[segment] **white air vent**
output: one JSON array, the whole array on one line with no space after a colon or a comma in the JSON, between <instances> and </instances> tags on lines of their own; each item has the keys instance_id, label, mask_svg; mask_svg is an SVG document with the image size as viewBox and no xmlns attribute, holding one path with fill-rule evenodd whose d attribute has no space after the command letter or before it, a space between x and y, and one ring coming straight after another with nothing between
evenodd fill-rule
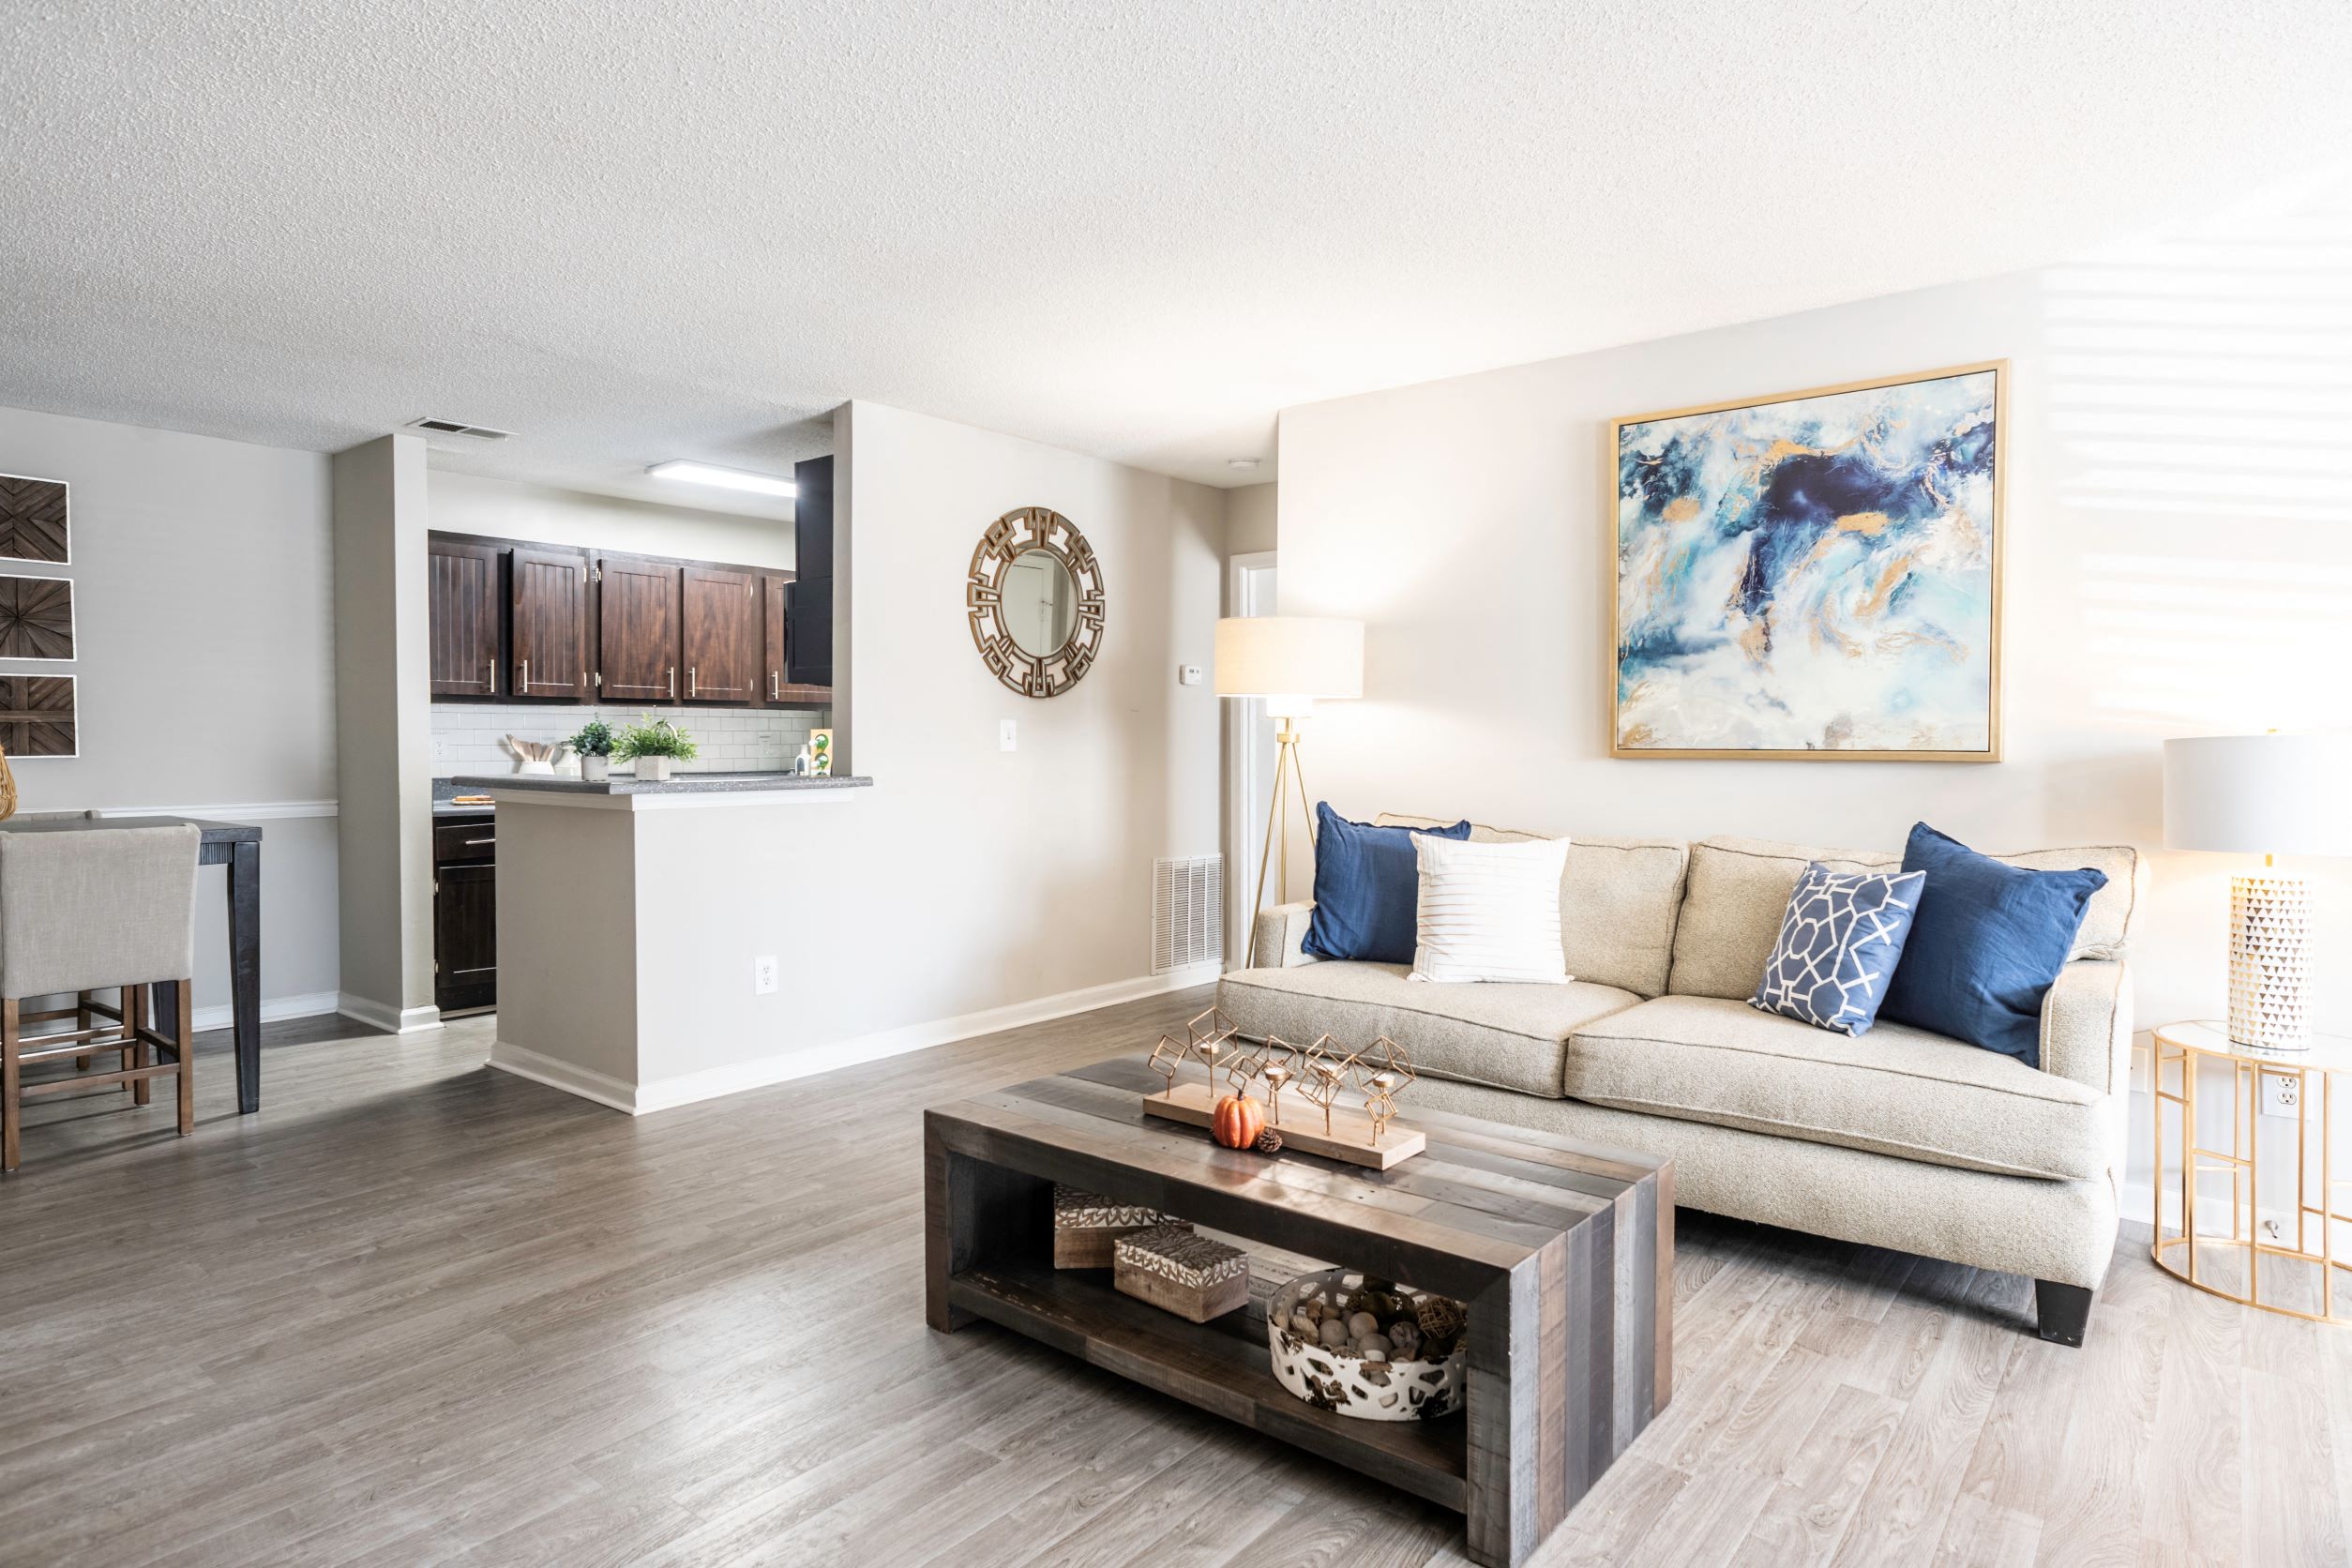
<instances>
[{"instance_id":1,"label":"white air vent","mask_svg":"<svg viewBox=\"0 0 2352 1568\"><path fill-rule=\"evenodd\" d=\"M1223 961L1223 885L1221 854L1180 859L1162 859L1154 861L1153 974Z\"/></svg>"},{"instance_id":2,"label":"white air vent","mask_svg":"<svg viewBox=\"0 0 2352 1568\"><path fill-rule=\"evenodd\" d=\"M408 428L437 436L458 437L485 442L503 441L511 437L514 432L437 418L421 418L410 422Z\"/></svg>"}]
</instances>

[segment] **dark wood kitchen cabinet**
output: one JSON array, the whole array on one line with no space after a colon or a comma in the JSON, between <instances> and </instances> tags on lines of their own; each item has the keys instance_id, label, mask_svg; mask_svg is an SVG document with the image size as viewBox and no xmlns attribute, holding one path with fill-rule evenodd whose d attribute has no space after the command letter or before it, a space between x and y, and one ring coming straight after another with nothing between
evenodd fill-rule
<instances>
[{"instance_id":1,"label":"dark wood kitchen cabinet","mask_svg":"<svg viewBox=\"0 0 2352 1568\"><path fill-rule=\"evenodd\" d=\"M434 936L436 1005L445 1012L495 1005L497 968L494 817L485 816L435 819Z\"/></svg>"},{"instance_id":2,"label":"dark wood kitchen cabinet","mask_svg":"<svg viewBox=\"0 0 2352 1568\"><path fill-rule=\"evenodd\" d=\"M751 704L759 696L761 686L762 605L758 573L690 564L682 569L684 697L692 701Z\"/></svg>"},{"instance_id":3,"label":"dark wood kitchen cabinet","mask_svg":"<svg viewBox=\"0 0 2352 1568\"><path fill-rule=\"evenodd\" d=\"M809 709L830 707L831 580L811 586L792 570L599 551L521 540L435 533L429 535L430 693L435 701L499 702L520 699L550 702L660 707L692 704ZM831 548L812 535L809 546L822 557ZM829 520L829 505L811 508Z\"/></svg>"},{"instance_id":4,"label":"dark wood kitchen cabinet","mask_svg":"<svg viewBox=\"0 0 2352 1568\"><path fill-rule=\"evenodd\" d=\"M605 555L599 559L601 701L669 702L680 699L685 687L681 667L682 568L676 564L622 555Z\"/></svg>"},{"instance_id":5,"label":"dark wood kitchen cabinet","mask_svg":"<svg viewBox=\"0 0 2352 1568\"><path fill-rule=\"evenodd\" d=\"M759 582L761 607L761 650L759 700L763 704L779 701L787 665L788 647L787 588L793 579L792 574L763 573Z\"/></svg>"},{"instance_id":6,"label":"dark wood kitchen cabinet","mask_svg":"<svg viewBox=\"0 0 2352 1568\"><path fill-rule=\"evenodd\" d=\"M433 536L429 541L430 694L434 697L494 697L504 689L498 674L502 661L502 598L507 550L487 542Z\"/></svg>"},{"instance_id":7,"label":"dark wood kitchen cabinet","mask_svg":"<svg viewBox=\"0 0 2352 1568\"><path fill-rule=\"evenodd\" d=\"M590 601L589 562L585 551L518 546L511 552L512 695L522 698L545 698L575 702L591 701Z\"/></svg>"}]
</instances>

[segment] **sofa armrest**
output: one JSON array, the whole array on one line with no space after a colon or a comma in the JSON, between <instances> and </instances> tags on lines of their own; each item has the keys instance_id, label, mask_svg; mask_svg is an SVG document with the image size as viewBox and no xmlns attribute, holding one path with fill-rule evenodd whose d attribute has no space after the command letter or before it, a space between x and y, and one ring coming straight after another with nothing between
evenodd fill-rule
<instances>
[{"instance_id":1,"label":"sofa armrest","mask_svg":"<svg viewBox=\"0 0 2352 1568\"><path fill-rule=\"evenodd\" d=\"M2105 1094L2119 1096L2127 1092L2131 1060L2132 1013L2128 966L2121 960L2079 959L2066 963L2044 997L2041 1019L2041 1064L2044 1071L2079 1082Z\"/></svg>"},{"instance_id":2,"label":"sofa armrest","mask_svg":"<svg viewBox=\"0 0 2352 1568\"><path fill-rule=\"evenodd\" d=\"M1314 906L1311 900L1269 907L1257 913L1249 953L1249 968L1287 968L1318 961L1316 957L1304 951L1302 945Z\"/></svg>"}]
</instances>

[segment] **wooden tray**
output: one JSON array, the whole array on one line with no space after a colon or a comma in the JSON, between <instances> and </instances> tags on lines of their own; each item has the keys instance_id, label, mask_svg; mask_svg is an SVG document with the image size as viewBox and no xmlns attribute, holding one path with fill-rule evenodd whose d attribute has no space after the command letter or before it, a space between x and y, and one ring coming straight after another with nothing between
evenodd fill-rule
<instances>
[{"instance_id":1,"label":"wooden tray","mask_svg":"<svg viewBox=\"0 0 2352 1568\"><path fill-rule=\"evenodd\" d=\"M1378 1141L1373 1138L1370 1119L1359 1108L1334 1105L1330 1117L1331 1134L1325 1135L1323 1112L1295 1093L1285 1095L1285 1121L1277 1125L1269 1121L1269 1126L1280 1134L1285 1148L1379 1169L1387 1169L1425 1150L1425 1135L1393 1120ZM1171 1092L1144 1095L1142 1103L1146 1113L1205 1128L1213 1125L1214 1098L1204 1084L1180 1081Z\"/></svg>"}]
</instances>

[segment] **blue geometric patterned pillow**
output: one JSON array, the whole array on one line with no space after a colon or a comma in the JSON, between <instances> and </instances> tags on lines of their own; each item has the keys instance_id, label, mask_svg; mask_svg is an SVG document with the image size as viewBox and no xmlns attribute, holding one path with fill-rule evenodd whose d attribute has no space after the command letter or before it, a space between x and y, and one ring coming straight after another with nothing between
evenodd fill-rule
<instances>
[{"instance_id":1,"label":"blue geometric patterned pillow","mask_svg":"<svg viewBox=\"0 0 2352 1568\"><path fill-rule=\"evenodd\" d=\"M1905 947L1926 878L1926 873L1847 873L1816 863L1807 866L1792 893L1775 945L1751 1006L1857 1037L1871 1029Z\"/></svg>"}]
</instances>

